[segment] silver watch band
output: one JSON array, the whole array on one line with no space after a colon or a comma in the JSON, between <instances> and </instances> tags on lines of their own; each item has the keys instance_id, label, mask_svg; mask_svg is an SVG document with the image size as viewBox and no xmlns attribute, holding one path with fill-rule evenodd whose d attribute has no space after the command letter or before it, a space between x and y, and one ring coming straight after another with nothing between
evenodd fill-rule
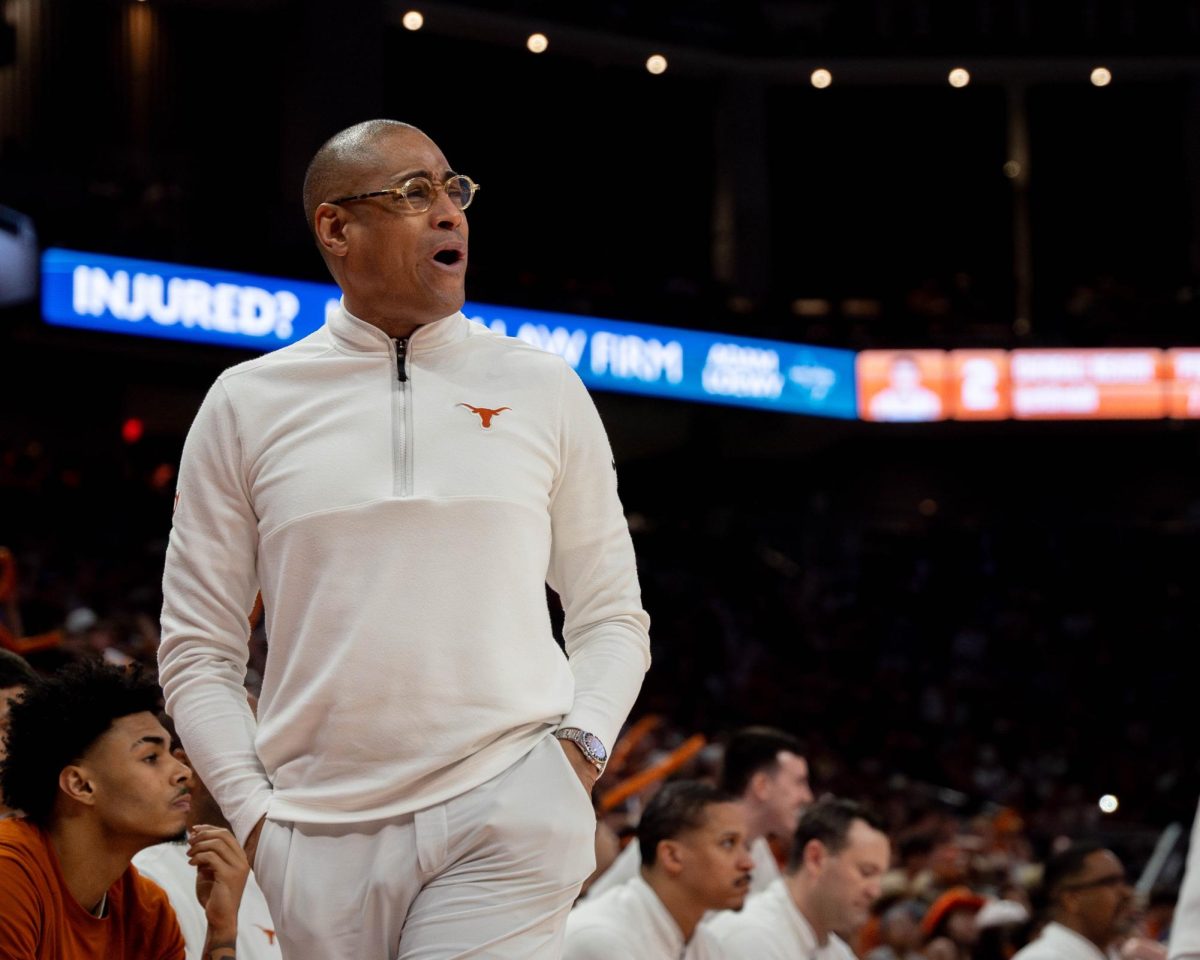
<instances>
[{"instance_id":1,"label":"silver watch band","mask_svg":"<svg viewBox=\"0 0 1200 960\"><path fill-rule=\"evenodd\" d=\"M607 751L602 741L592 733L573 727L563 727L553 732L555 737L572 741L588 761L595 767L598 772L602 772L608 759Z\"/></svg>"}]
</instances>

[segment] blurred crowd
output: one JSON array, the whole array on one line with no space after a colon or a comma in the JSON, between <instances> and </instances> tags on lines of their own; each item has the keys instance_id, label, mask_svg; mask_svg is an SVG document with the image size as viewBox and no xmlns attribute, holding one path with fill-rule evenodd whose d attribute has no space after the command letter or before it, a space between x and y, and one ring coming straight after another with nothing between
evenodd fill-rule
<instances>
[{"instance_id":1,"label":"blurred crowd","mask_svg":"<svg viewBox=\"0 0 1200 960\"><path fill-rule=\"evenodd\" d=\"M1165 825L1189 818L1198 774L1175 714L1187 682L1169 652L1186 643L1197 601L1183 587L1195 561L1195 523L1182 516L1129 528L1087 511L1071 523L1019 510L954 522L926 503L902 522L887 513L859 514L833 481L808 484L788 503L774 487L759 499L735 489L700 512L657 491L634 468L623 485L652 632L654 664L629 724L639 735L621 746L622 764L603 780L598 854L603 862L634 839L641 812L669 778L717 779L729 732L747 724L770 724L799 738L814 793L856 798L878 810L893 851L870 921L849 939L860 956L879 960L992 960L1010 957L1038 930L1041 865L1072 841L1094 838L1116 852L1132 881L1147 863ZM6 508L0 533L11 554L0 560L0 620L15 648L44 674L80 657L153 665L158 641L159 582L171 507L171 481L154 463L120 460L90 468L27 440L0 450L0 495ZM1183 865L1177 850L1114 919L1114 949L1154 960L1146 944L1165 942ZM247 685L259 683L268 639L256 625ZM776 862L786 863L789 836L770 837Z\"/></svg>"}]
</instances>

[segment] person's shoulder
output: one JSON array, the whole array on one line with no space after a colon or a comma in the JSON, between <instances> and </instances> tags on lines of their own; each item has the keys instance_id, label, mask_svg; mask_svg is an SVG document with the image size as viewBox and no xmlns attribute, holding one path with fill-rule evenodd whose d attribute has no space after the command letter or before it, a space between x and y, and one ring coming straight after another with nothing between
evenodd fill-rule
<instances>
[{"instance_id":1,"label":"person's shoulder","mask_svg":"<svg viewBox=\"0 0 1200 960\"><path fill-rule=\"evenodd\" d=\"M1028 943L1013 956L1013 960L1052 960L1059 954L1047 944L1042 937L1038 937Z\"/></svg>"},{"instance_id":2,"label":"person's shoulder","mask_svg":"<svg viewBox=\"0 0 1200 960\"><path fill-rule=\"evenodd\" d=\"M248 375L265 372L297 361L301 361L325 354L333 348L326 326L321 326L301 339L280 348L236 364L227 368L218 376L217 381L226 384Z\"/></svg>"},{"instance_id":3,"label":"person's shoulder","mask_svg":"<svg viewBox=\"0 0 1200 960\"><path fill-rule=\"evenodd\" d=\"M504 362L544 371L548 374L560 375L565 367L570 366L565 358L558 353L531 344L520 338L498 333L476 320L469 320L466 344L473 349L485 350L503 358Z\"/></svg>"},{"instance_id":4,"label":"person's shoulder","mask_svg":"<svg viewBox=\"0 0 1200 960\"><path fill-rule=\"evenodd\" d=\"M725 911L703 925L703 930L712 949L730 960L771 960L789 957L789 951L781 948L779 937L770 927L756 922L753 916L748 917L739 912Z\"/></svg>"},{"instance_id":5,"label":"person's shoulder","mask_svg":"<svg viewBox=\"0 0 1200 960\"><path fill-rule=\"evenodd\" d=\"M12 863L35 863L42 864L47 860L49 847L45 834L37 825L21 817L14 817L0 821L0 860Z\"/></svg>"},{"instance_id":6,"label":"person's shoulder","mask_svg":"<svg viewBox=\"0 0 1200 960\"><path fill-rule=\"evenodd\" d=\"M567 920L563 960L608 960L613 957L632 956L638 945L630 941L629 927L616 921L604 907L618 901L612 897L619 891L614 890L592 903L585 903L571 911Z\"/></svg>"},{"instance_id":7,"label":"person's shoulder","mask_svg":"<svg viewBox=\"0 0 1200 960\"><path fill-rule=\"evenodd\" d=\"M65 892L59 882L52 858L53 854L47 837L35 824L16 818L0 822L0 914L10 925L8 932L17 937L19 926L24 935L40 937L53 918L60 915ZM6 956L4 946L12 943L0 936L0 955Z\"/></svg>"},{"instance_id":8,"label":"person's shoulder","mask_svg":"<svg viewBox=\"0 0 1200 960\"><path fill-rule=\"evenodd\" d=\"M194 873L194 869L187 863L186 848L183 844L170 841L153 845L140 851L133 857L132 864L137 874L143 879L149 878L161 887L164 879L183 871Z\"/></svg>"}]
</instances>

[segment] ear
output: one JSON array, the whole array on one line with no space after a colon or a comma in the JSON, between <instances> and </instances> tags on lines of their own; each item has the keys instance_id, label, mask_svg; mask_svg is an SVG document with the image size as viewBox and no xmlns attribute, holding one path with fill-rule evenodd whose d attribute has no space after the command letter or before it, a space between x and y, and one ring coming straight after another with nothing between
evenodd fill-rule
<instances>
[{"instance_id":1,"label":"ear","mask_svg":"<svg viewBox=\"0 0 1200 960\"><path fill-rule=\"evenodd\" d=\"M750 793L753 798L759 801L764 801L769 793L771 782L771 775L765 770L759 770L751 776L748 784Z\"/></svg>"},{"instance_id":2,"label":"ear","mask_svg":"<svg viewBox=\"0 0 1200 960\"><path fill-rule=\"evenodd\" d=\"M673 840L661 840L656 849L656 862L669 876L676 877L684 871L684 861L680 844Z\"/></svg>"},{"instance_id":3,"label":"ear","mask_svg":"<svg viewBox=\"0 0 1200 960\"><path fill-rule=\"evenodd\" d=\"M828 850L820 840L812 839L806 844L803 851L802 860L804 866L818 872L823 868L828 857Z\"/></svg>"},{"instance_id":4,"label":"ear","mask_svg":"<svg viewBox=\"0 0 1200 960\"><path fill-rule=\"evenodd\" d=\"M347 241L344 230L348 215L344 208L328 203L321 203L315 211L313 227L318 245L324 252L337 257L345 256L347 251Z\"/></svg>"},{"instance_id":5,"label":"ear","mask_svg":"<svg viewBox=\"0 0 1200 960\"><path fill-rule=\"evenodd\" d=\"M70 798L86 806L92 806L95 801L94 786L86 768L75 765L71 765L64 768L59 775L59 789Z\"/></svg>"}]
</instances>

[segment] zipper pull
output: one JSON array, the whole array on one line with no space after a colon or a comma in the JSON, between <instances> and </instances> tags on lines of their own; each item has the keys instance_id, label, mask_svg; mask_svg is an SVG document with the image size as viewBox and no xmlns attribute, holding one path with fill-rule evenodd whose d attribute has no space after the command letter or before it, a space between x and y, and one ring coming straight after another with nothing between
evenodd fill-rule
<instances>
[{"instance_id":1,"label":"zipper pull","mask_svg":"<svg viewBox=\"0 0 1200 960\"><path fill-rule=\"evenodd\" d=\"M408 379L406 369L406 361L408 342L408 338L396 338L397 375L400 382L406 382Z\"/></svg>"}]
</instances>

